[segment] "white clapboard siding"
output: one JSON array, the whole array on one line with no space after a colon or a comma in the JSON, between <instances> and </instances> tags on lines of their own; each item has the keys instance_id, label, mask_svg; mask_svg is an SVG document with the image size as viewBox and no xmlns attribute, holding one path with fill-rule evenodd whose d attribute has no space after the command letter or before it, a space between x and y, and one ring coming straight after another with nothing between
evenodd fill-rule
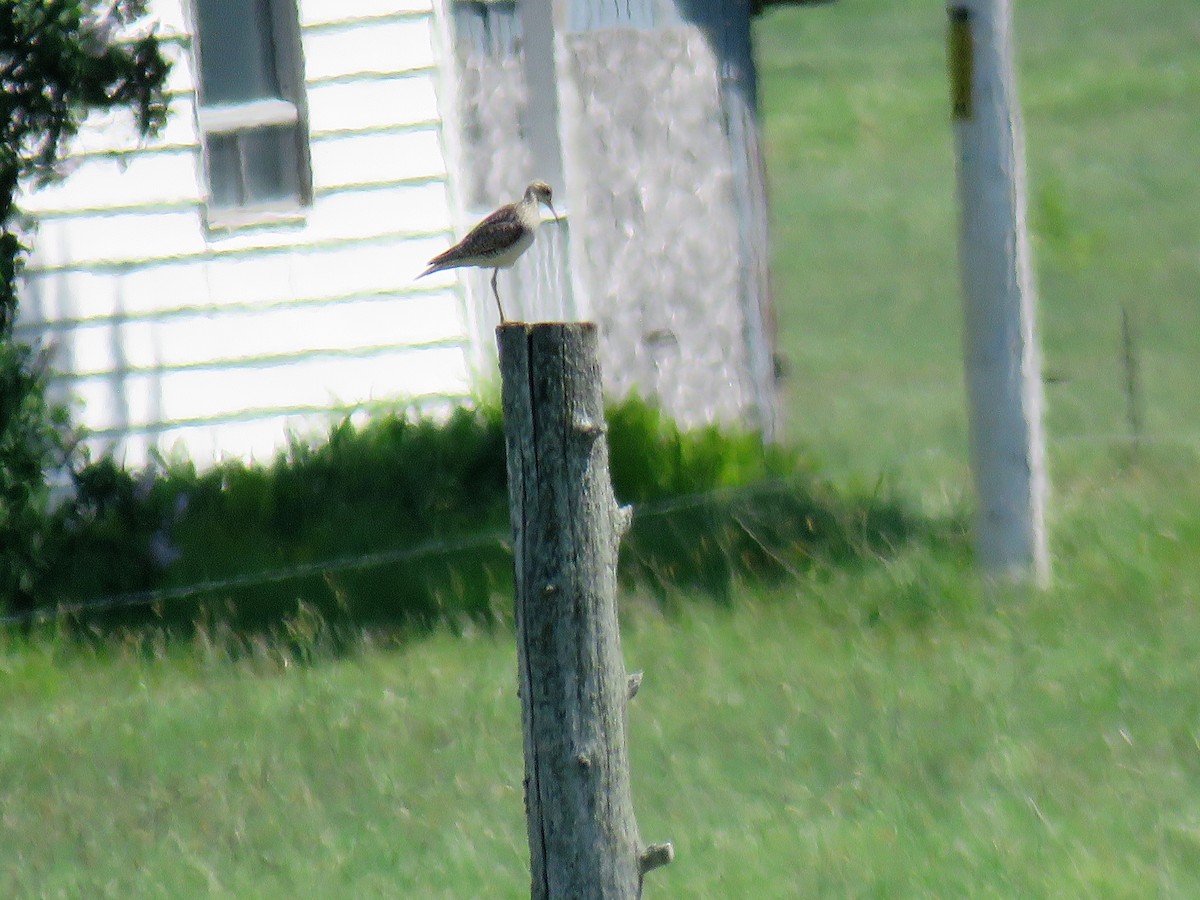
<instances>
[{"instance_id":1,"label":"white clapboard siding","mask_svg":"<svg viewBox=\"0 0 1200 900\"><path fill-rule=\"evenodd\" d=\"M73 142L68 177L22 201L40 220L26 274L19 337L52 346L60 373L55 386L72 398L96 445L134 466L160 452L186 451L200 466L228 456L271 456L297 428L322 434L335 419L354 409L443 405L470 394L468 334L459 282L451 273L416 282L427 260L452 243L452 220L436 87L438 65L430 0L300 0L313 204L288 222L238 230L210 230L206 225L206 186L196 116L189 16L182 0L152 0L175 65L170 79L171 111L165 130L154 139L139 139L128 113L91 116Z\"/></svg>"},{"instance_id":2,"label":"white clapboard siding","mask_svg":"<svg viewBox=\"0 0 1200 900\"><path fill-rule=\"evenodd\" d=\"M438 119L438 105L432 76L405 75L357 82L327 82L309 86L308 105L310 130L315 137L328 132L348 131L430 123Z\"/></svg>"},{"instance_id":3,"label":"white clapboard siding","mask_svg":"<svg viewBox=\"0 0 1200 900\"><path fill-rule=\"evenodd\" d=\"M431 68L435 63L430 18L422 16L348 27L309 29L304 34L306 76L310 83L362 75L399 74L413 70Z\"/></svg>"},{"instance_id":4,"label":"white clapboard siding","mask_svg":"<svg viewBox=\"0 0 1200 900\"><path fill-rule=\"evenodd\" d=\"M436 233L450 230L450 215L443 205L426 203L421 195L437 196L444 194L443 183L430 184L431 190L420 192L410 186L374 185L359 189L344 189L318 200L309 219L309 227L314 241L354 237L370 237L374 235Z\"/></svg>"},{"instance_id":5,"label":"white clapboard siding","mask_svg":"<svg viewBox=\"0 0 1200 900\"><path fill-rule=\"evenodd\" d=\"M117 157L91 156L80 158L73 166L69 177L37 190L25 207L43 219L84 210L98 210L127 207L148 207L199 202L203 194L199 171L200 159L196 149L184 149L176 152L159 152Z\"/></svg>"},{"instance_id":6,"label":"white clapboard siding","mask_svg":"<svg viewBox=\"0 0 1200 900\"><path fill-rule=\"evenodd\" d=\"M366 420L362 414L374 408L397 410L396 403L390 402L380 405L364 404L354 408L283 413L258 411L248 417L230 417L212 421L219 423L219 429L208 424L161 427L147 430L122 429L119 443L106 433L93 442L103 448L112 447L125 465L135 468L145 466L154 452L170 459L213 460L236 458L269 462L281 451L280 435L293 436L302 441L320 440L328 436L331 426L347 417L359 424ZM455 399L431 395L410 398L401 408L443 417L453 405Z\"/></svg>"},{"instance_id":7,"label":"white clapboard siding","mask_svg":"<svg viewBox=\"0 0 1200 900\"><path fill-rule=\"evenodd\" d=\"M195 142L195 124L179 120L180 116L173 112L176 104L172 103L172 113L163 129L156 138L143 138L139 135L134 116L125 110L94 112L88 115L69 145L69 152L76 158L86 154L127 153L140 147L166 143L176 146L192 146ZM23 205L34 210L38 192L33 192ZM69 173L73 161L69 159L61 168Z\"/></svg>"},{"instance_id":8,"label":"white clapboard siding","mask_svg":"<svg viewBox=\"0 0 1200 900\"><path fill-rule=\"evenodd\" d=\"M340 186L367 183L391 182L415 178L445 178L446 166L438 132L431 127L417 130L353 135L341 135L313 141L311 151L314 185L319 193ZM445 204L444 194L436 202ZM413 197L413 202L424 202Z\"/></svg>"},{"instance_id":9,"label":"white clapboard siding","mask_svg":"<svg viewBox=\"0 0 1200 900\"><path fill-rule=\"evenodd\" d=\"M203 203L204 189L199 148L183 148L168 152L159 151L117 156L91 155L80 157L72 164L69 177L31 193L24 206L42 219L83 211L141 210L153 206ZM313 188L320 194L337 187L421 179L446 179L445 159L436 126L430 125L403 130L328 136L312 141ZM412 197L407 203L427 204L428 199ZM433 190L432 186L422 185L422 190ZM444 195L436 204L445 204Z\"/></svg>"},{"instance_id":10,"label":"white clapboard siding","mask_svg":"<svg viewBox=\"0 0 1200 900\"><path fill-rule=\"evenodd\" d=\"M179 35L178 39L165 42L162 46L163 55L173 63L165 86L168 93L172 95L190 95L195 91L196 83L195 69L190 51L190 38L183 31L174 33Z\"/></svg>"},{"instance_id":11,"label":"white clapboard siding","mask_svg":"<svg viewBox=\"0 0 1200 900\"><path fill-rule=\"evenodd\" d=\"M178 208L148 208L132 211L88 212L75 216L56 217L39 222L38 229L30 264L32 271L66 268L84 269L181 256L204 254L208 246L200 217L200 207L195 204L185 204Z\"/></svg>"},{"instance_id":12,"label":"white clapboard siding","mask_svg":"<svg viewBox=\"0 0 1200 900\"><path fill-rule=\"evenodd\" d=\"M300 297L311 298L314 294L293 280L290 254L278 253L228 254L224 253L207 259L183 264L190 269L196 269L207 288L205 308L216 310L258 306L267 307L277 304L291 302ZM130 285L131 305L139 290L153 290L159 277L168 283L181 266L151 267L136 275L145 278L143 282ZM166 312L179 307L164 304L159 308Z\"/></svg>"},{"instance_id":13,"label":"white clapboard siding","mask_svg":"<svg viewBox=\"0 0 1200 900\"><path fill-rule=\"evenodd\" d=\"M114 370L167 369L231 363L244 364L326 353L374 352L382 347L407 347L452 343L460 338L463 327L460 314L443 297L436 295L401 299L383 296L365 297L330 303L301 302L279 308L235 310L150 318L94 321L53 334L61 355L68 357L75 377L101 376ZM297 349L298 337L303 337L303 351Z\"/></svg>"},{"instance_id":14,"label":"white clapboard siding","mask_svg":"<svg viewBox=\"0 0 1200 900\"><path fill-rule=\"evenodd\" d=\"M389 244L354 244L327 251L319 255L297 255L292 258L291 276L304 286L312 296L331 296L340 292L361 293L414 286L413 280L425 267L427 261L450 245L447 239L415 238Z\"/></svg>"},{"instance_id":15,"label":"white clapboard siding","mask_svg":"<svg viewBox=\"0 0 1200 900\"><path fill-rule=\"evenodd\" d=\"M430 8L428 0L304 0L301 4L302 23L307 27L329 24L360 21L391 16L398 14L421 14L428 13Z\"/></svg>"},{"instance_id":16,"label":"white clapboard siding","mask_svg":"<svg viewBox=\"0 0 1200 900\"><path fill-rule=\"evenodd\" d=\"M462 310L446 280L439 284L433 277L409 284L336 296L296 299L297 292L291 289L291 264L286 256L260 256L189 263L203 271L201 278L180 278L178 267L152 267L112 277L78 272L49 274L33 280L16 331L18 339L60 342L94 327L109 327L114 324L214 316L233 318L244 314L266 313L292 306L311 308L363 302L384 303L396 317L389 340L401 345L421 344L436 340L450 340L462 334ZM230 285L230 291L202 292L205 274L210 286ZM189 291L178 290L175 281Z\"/></svg>"},{"instance_id":17,"label":"white clapboard siding","mask_svg":"<svg viewBox=\"0 0 1200 900\"><path fill-rule=\"evenodd\" d=\"M337 365L273 365L199 367L192 369L130 372L119 379L103 376L73 380L70 389L89 412L95 429L162 427L177 423L193 424L216 418L294 409L342 408L395 396L443 395L467 390L467 376L463 355L457 347L437 347L428 349L386 348L378 353L340 358Z\"/></svg>"},{"instance_id":18,"label":"white clapboard siding","mask_svg":"<svg viewBox=\"0 0 1200 900\"><path fill-rule=\"evenodd\" d=\"M402 262L389 269L377 269L353 280L335 277L328 279L328 290L321 290L319 285L301 281L311 270L307 265L297 269L295 256L288 254L259 254L244 256L224 256L201 263L211 289L212 303L207 307L214 311L265 308L286 305L301 296L306 303L327 303L372 296L397 297L423 296L437 292L437 283L428 279L417 282L412 281L413 270L404 268ZM321 265L328 269L349 268L362 259L361 246L347 246L337 252L327 251L321 254ZM452 309L456 315L461 311L447 292L437 300ZM140 285L130 285L130 307L138 289ZM395 258L390 250L384 246L383 258ZM171 270L163 269L169 279ZM169 315L173 308L163 307ZM432 312L423 308L421 314Z\"/></svg>"},{"instance_id":19,"label":"white clapboard siding","mask_svg":"<svg viewBox=\"0 0 1200 900\"><path fill-rule=\"evenodd\" d=\"M121 304L115 280L103 274L83 272L50 276L45 274L26 275L21 286L20 303L14 333L18 340L36 342L48 336L52 331L70 327L92 316L110 316L120 312Z\"/></svg>"},{"instance_id":20,"label":"white clapboard siding","mask_svg":"<svg viewBox=\"0 0 1200 900\"><path fill-rule=\"evenodd\" d=\"M148 266L125 272L68 271L40 273L27 279L18 328L31 334L38 330L48 331L80 326L91 320L137 317L178 310L189 310L214 306L213 300L234 303L223 294L211 293L206 259L196 259L171 265ZM286 282L286 261L277 257L259 257L260 266L247 273L248 278L235 278L230 281L255 298L266 288L277 288L280 295L292 296ZM274 271L282 273L283 283L265 270L270 263Z\"/></svg>"},{"instance_id":21,"label":"white clapboard siding","mask_svg":"<svg viewBox=\"0 0 1200 900\"><path fill-rule=\"evenodd\" d=\"M160 37L186 36L190 31L191 25L184 7L184 3L179 0L172 0L172 2L152 2L150 16L156 21Z\"/></svg>"},{"instance_id":22,"label":"white clapboard siding","mask_svg":"<svg viewBox=\"0 0 1200 900\"><path fill-rule=\"evenodd\" d=\"M383 182L339 189L317 199L306 218L304 236L309 252L322 252L329 246L355 240L398 241L414 236L427 237L449 229L449 213L437 199L444 196L444 185L438 181L426 184L408 185ZM210 251L217 254L276 250L295 246L295 233L284 229L235 232L209 238Z\"/></svg>"},{"instance_id":23,"label":"white clapboard siding","mask_svg":"<svg viewBox=\"0 0 1200 900\"><path fill-rule=\"evenodd\" d=\"M303 253L253 250L164 259L119 272L72 269L33 272L27 279L22 306L21 327L27 330L48 322L170 311L193 306L217 308L224 306L269 305L294 299L323 300L370 293L427 293L434 287L455 283L453 273L439 273L416 282L428 259L445 249L451 242L448 236L344 242Z\"/></svg>"},{"instance_id":24,"label":"white clapboard siding","mask_svg":"<svg viewBox=\"0 0 1200 900\"><path fill-rule=\"evenodd\" d=\"M296 229L256 230L213 236L205 234L198 204L185 203L108 212L89 210L74 216L58 216L41 222L31 265L35 271L120 265L131 260L146 264L183 258L296 247ZM401 239L407 236L436 234L449 230L449 213L443 204L430 201L445 194L440 181L427 185L395 185L384 182L355 189L344 188L318 199L307 215L303 237L309 252L320 251L322 245L361 239ZM433 189L420 192L419 186Z\"/></svg>"},{"instance_id":25,"label":"white clapboard siding","mask_svg":"<svg viewBox=\"0 0 1200 900\"><path fill-rule=\"evenodd\" d=\"M163 149L187 149L199 146L193 100L189 94L171 97L169 108L170 112L165 125L155 137L140 137L133 115L126 111L111 111L89 115L69 146L73 159L68 160L65 169L69 173L82 157L93 155L110 155L125 156L159 152Z\"/></svg>"}]
</instances>

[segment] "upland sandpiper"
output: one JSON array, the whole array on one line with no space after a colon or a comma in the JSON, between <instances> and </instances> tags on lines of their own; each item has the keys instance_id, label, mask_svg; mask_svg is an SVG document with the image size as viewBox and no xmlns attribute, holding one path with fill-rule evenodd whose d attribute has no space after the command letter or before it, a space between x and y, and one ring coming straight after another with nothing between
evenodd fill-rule
<instances>
[{"instance_id":1,"label":"upland sandpiper","mask_svg":"<svg viewBox=\"0 0 1200 900\"><path fill-rule=\"evenodd\" d=\"M497 280L499 269L511 267L534 240L541 218L539 204L544 203L557 218L552 202L551 188L544 181L532 181L520 201L502 206L473 227L459 243L430 260L428 267L418 278L443 270L460 267L493 268L491 284L502 323L506 319L498 293Z\"/></svg>"}]
</instances>

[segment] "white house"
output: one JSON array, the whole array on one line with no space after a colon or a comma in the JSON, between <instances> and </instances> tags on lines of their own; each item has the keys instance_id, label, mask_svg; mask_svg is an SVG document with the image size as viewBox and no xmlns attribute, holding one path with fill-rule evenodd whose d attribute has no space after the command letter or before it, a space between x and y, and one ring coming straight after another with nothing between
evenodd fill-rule
<instances>
[{"instance_id":1,"label":"white house","mask_svg":"<svg viewBox=\"0 0 1200 900\"><path fill-rule=\"evenodd\" d=\"M591 10L580 0L410 0L153 0L151 8L173 60L170 119L162 135L139 143L132 122L117 116L90 118L74 145L65 180L26 196L21 204L39 221L22 296L17 338L53 346L57 389L73 398L95 445L136 467L156 453L184 453L201 464L225 456L268 457L294 433L322 432L332 417L380 408L436 408L464 400L492 377L491 303L484 274L450 272L414 282L423 265L498 200L513 199L532 176L551 181L565 222L545 229L536 249L500 284L508 307L527 318L593 317L601 324L610 389L655 395L683 421L737 420L770 433L775 418L765 273L765 212L758 161L748 6L714 0L704 16L666 0Z\"/></svg>"}]
</instances>

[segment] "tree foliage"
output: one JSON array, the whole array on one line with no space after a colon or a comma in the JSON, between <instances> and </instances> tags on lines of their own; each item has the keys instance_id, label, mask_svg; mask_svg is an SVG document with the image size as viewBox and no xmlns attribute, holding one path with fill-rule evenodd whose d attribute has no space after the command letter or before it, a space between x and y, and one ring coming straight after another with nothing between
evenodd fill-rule
<instances>
[{"instance_id":1,"label":"tree foliage","mask_svg":"<svg viewBox=\"0 0 1200 900\"><path fill-rule=\"evenodd\" d=\"M120 109L132 111L141 134L152 133L165 122L167 106L164 84L170 68L151 25L146 24L146 0L0 0L0 573L0 606L25 602L45 558L46 470L63 462L67 449L64 414L46 402L45 371L36 354L12 339L17 309L17 282L26 249L22 236L29 230L16 202L24 184L42 184L56 177L69 142L90 112Z\"/></svg>"},{"instance_id":2,"label":"tree foliage","mask_svg":"<svg viewBox=\"0 0 1200 900\"><path fill-rule=\"evenodd\" d=\"M0 337L8 339L15 318L16 302L15 281L23 248L16 232L18 213L16 199L21 183L28 178L43 181L53 178L68 141L91 110L131 109L143 134L156 129L166 120L166 100L163 87L169 68L153 29L136 37L125 36L146 16L146 0L5 0L0 6L0 226L4 231L0 257Z\"/></svg>"}]
</instances>

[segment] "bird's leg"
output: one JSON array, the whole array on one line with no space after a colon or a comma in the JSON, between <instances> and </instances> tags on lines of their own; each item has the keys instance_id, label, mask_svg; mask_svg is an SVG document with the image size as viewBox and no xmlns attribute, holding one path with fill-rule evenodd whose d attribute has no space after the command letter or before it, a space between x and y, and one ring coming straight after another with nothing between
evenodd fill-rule
<instances>
[{"instance_id":1,"label":"bird's leg","mask_svg":"<svg viewBox=\"0 0 1200 900\"><path fill-rule=\"evenodd\" d=\"M503 324L506 320L498 293L497 284L497 280L499 269L495 268L492 275L491 284L496 301L501 323Z\"/></svg>"}]
</instances>

